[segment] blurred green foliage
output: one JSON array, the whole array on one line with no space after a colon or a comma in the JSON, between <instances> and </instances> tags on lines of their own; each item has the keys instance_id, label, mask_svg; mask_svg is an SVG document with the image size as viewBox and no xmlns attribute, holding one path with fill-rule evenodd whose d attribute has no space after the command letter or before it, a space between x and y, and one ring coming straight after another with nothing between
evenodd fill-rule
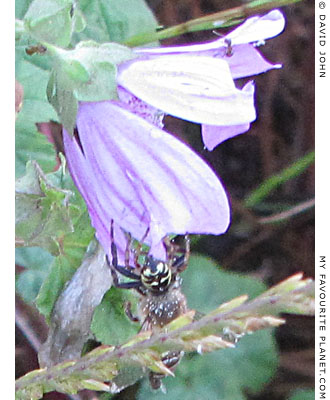
<instances>
[{"instance_id":1,"label":"blurred green foliage","mask_svg":"<svg viewBox=\"0 0 330 400\"><path fill-rule=\"evenodd\" d=\"M16 279L16 290L26 303L32 304L37 296L41 286L49 271L53 258L47 251L37 247L30 247L28 248L20 248L16 249L16 263L26 269L18 275Z\"/></svg>"},{"instance_id":2,"label":"blurred green foliage","mask_svg":"<svg viewBox=\"0 0 330 400\"><path fill-rule=\"evenodd\" d=\"M300 389L302 390L297 390L290 396L289 400L314 400L315 398L315 394L314 390L306 389L307 390Z\"/></svg>"},{"instance_id":3,"label":"blurred green foliage","mask_svg":"<svg viewBox=\"0 0 330 400\"><path fill-rule=\"evenodd\" d=\"M83 40L91 39L101 43L106 42L123 42L130 37L143 31L153 33L158 25L156 20L151 11L148 7L145 1L141 0L86 0L82 0L78 3L86 19L87 25L85 29L80 33L74 35L75 42Z\"/></svg>"},{"instance_id":4,"label":"blurred green foliage","mask_svg":"<svg viewBox=\"0 0 330 400\"><path fill-rule=\"evenodd\" d=\"M52 120L57 121L57 114L47 100L46 93L46 89L49 76L49 72L42 69L25 60L19 51L16 60L16 79L22 84L24 91L23 104L22 108L17 117L16 122L16 174L19 178L24 172L27 161L32 160L37 161L45 172L49 172L54 168L56 163L54 147L45 136L38 132L36 123Z\"/></svg>"}]
</instances>

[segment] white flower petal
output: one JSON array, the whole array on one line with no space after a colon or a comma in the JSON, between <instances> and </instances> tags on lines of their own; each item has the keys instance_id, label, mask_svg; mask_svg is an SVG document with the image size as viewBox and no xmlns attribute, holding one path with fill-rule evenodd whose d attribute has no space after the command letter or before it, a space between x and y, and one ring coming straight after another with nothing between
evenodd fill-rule
<instances>
[{"instance_id":1,"label":"white flower petal","mask_svg":"<svg viewBox=\"0 0 330 400\"><path fill-rule=\"evenodd\" d=\"M215 55L214 51L219 51L228 47L226 40L230 39L232 46L263 41L266 39L272 38L280 34L283 30L285 26L285 20L283 14L278 10L274 10L263 16L257 16L249 18L241 25L234 29L233 31L219 39L206 43L180 46L147 48L137 48L133 51L138 54L144 55L187 54L200 53L200 55L210 52L209 55Z\"/></svg>"},{"instance_id":2,"label":"white flower petal","mask_svg":"<svg viewBox=\"0 0 330 400\"><path fill-rule=\"evenodd\" d=\"M234 125L246 123L255 119L255 112L253 98L246 93L236 89L227 62L221 59L199 56L164 56L152 59L131 61L120 66L118 77L119 84L147 103L169 114L194 122L215 125Z\"/></svg>"},{"instance_id":3,"label":"white flower petal","mask_svg":"<svg viewBox=\"0 0 330 400\"><path fill-rule=\"evenodd\" d=\"M273 10L262 17L258 16L252 17L248 19L241 25L235 29L227 35L226 34L226 39L230 39L232 45L236 45L248 43L258 42L267 39L272 38L280 34L283 30L285 26L285 20L283 14L278 10Z\"/></svg>"}]
</instances>

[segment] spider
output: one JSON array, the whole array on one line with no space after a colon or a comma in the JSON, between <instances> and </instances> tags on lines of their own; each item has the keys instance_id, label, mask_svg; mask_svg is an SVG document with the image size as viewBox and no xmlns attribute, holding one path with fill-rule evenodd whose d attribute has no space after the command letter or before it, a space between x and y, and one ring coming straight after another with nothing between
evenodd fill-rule
<instances>
[{"instance_id":1,"label":"spider","mask_svg":"<svg viewBox=\"0 0 330 400\"><path fill-rule=\"evenodd\" d=\"M110 229L110 235L112 262L111 264L107 255L107 262L111 271L114 286L119 288L128 289L134 289L139 293L140 297L138 305L138 316L133 316L130 307L130 303L126 304L125 310L127 315L132 321L141 323L141 331L151 330L154 332L158 331L171 321L188 311L185 297L181 290L182 278L178 275L187 268L190 252L190 241L188 235L185 236L185 248L181 249L178 245L174 244L167 236L164 240L164 244L167 256L165 261L158 260L151 256L148 252L142 251L142 244L149 232L149 228L145 233L143 237L137 246L134 256L134 267L130 266L130 257L132 250L132 238L130 234L127 234L127 243L125 253L125 266L118 265L118 261L117 248L114 241L114 237L113 220ZM176 366L183 356L183 352L179 351L170 351L162 355L162 361L168 368L172 369ZM161 387L162 374L150 372L149 379L152 388L157 389ZM132 280L128 282L120 282L118 273ZM144 255L144 262L142 266L139 262L139 256Z\"/></svg>"}]
</instances>

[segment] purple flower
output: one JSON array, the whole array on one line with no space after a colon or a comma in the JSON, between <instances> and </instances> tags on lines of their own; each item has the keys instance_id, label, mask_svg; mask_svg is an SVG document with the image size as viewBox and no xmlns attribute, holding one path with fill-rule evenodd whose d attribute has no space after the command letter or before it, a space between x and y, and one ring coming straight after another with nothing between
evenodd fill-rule
<instances>
[{"instance_id":1,"label":"purple flower","mask_svg":"<svg viewBox=\"0 0 330 400\"><path fill-rule=\"evenodd\" d=\"M256 117L254 105L254 82L249 82L241 89L236 88L233 79L280 67L265 61L251 42L260 41L278 34L284 29L284 19L280 11L274 11L265 16L251 18L227 36L207 44L155 49L136 49L137 58L119 65L118 76L118 100L93 103L80 103L77 119L78 136L71 137L64 131L64 142L66 155L72 176L86 203L98 239L107 252L110 247L110 222L114 219L115 237L121 263L125 252L126 240L121 228L140 241L149 227L149 232L145 242L150 245L152 254L158 258L165 258L165 252L162 242L163 237L168 234L203 233L218 234L225 233L230 221L230 211L227 196L218 178L200 157L172 135L162 130L162 120L165 113L203 124L202 132L205 145L210 149L227 139L249 129L250 124ZM229 39L232 56L227 56Z\"/></svg>"},{"instance_id":2,"label":"purple flower","mask_svg":"<svg viewBox=\"0 0 330 400\"><path fill-rule=\"evenodd\" d=\"M121 262L126 244L126 240L120 227L129 232L137 239L141 239L149 226L150 230L145 242L150 244L154 255L159 258L165 257L162 239L168 233L184 234L188 232L219 234L225 232L229 225L230 211L226 194L218 178L202 159L175 137L142 118L128 111L115 100L95 103L81 103L78 111L77 124L79 140L64 132L64 140L66 155L72 176L86 203L98 239L107 252L110 247L109 227L112 219L115 223L115 236Z\"/></svg>"},{"instance_id":3,"label":"purple flower","mask_svg":"<svg viewBox=\"0 0 330 400\"><path fill-rule=\"evenodd\" d=\"M119 69L118 83L127 90L143 101L168 114L202 124L202 135L205 146L211 150L223 141L248 130L251 122L255 121L256 115L254 105L254 86L251 81L240 90L235 87L233 79L241 78L262 73L274 68L280 68L281 64L272 64L265 60L256 48L266 39L276 36L283 31L285 24L284 16L278 10L274 10L262 17L253 17L224 37L209 43L184 46L145 49L145 48L134 50L141 57L122 64ZM227 53L230 45L230 54Z\"/></svg>"},{"instance_id":4,"label":"purple flower","mask_svg":"<svg viewBox=\"0 0 330 400\"><path fill-rule=\"evenodd\" d=\"M147 49L143 48L134 50L139 54L150 57L165 55L193 55L210 56L225 59L230 66L231 72L234 79L255 75L269 70L273 68L281 68L280 64L272 64L265 60L255 47L264 44L265 39L273 38L281 33L285 26L285 20L283 14L278 10L273 10L262 17L258 16L252 17L248 19L241 25L228 34L214 41L207 43L181 46L171 47L149 48ZM228 46L232 47L229 55L228 53Z\"/></svg>"}]
</instances>

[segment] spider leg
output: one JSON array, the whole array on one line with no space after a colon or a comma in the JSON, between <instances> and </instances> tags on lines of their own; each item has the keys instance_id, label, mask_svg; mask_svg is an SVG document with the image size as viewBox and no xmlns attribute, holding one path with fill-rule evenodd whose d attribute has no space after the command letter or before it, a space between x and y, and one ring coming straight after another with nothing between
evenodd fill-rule
<instances>
[{"instance_id":1,"label":"spider leg","mask_svg":"<svg viewBox=\"0 0 330 400\"><path fill-rule=\"evenodd\" d=\"M147 315L143 322L142 321L141 327L139 331L140 332L150 330L152 329L152 325L151 324L149 315Z\"/></svg>"},{"instance_id":2,"label":"spider leg","mask_svg":"<svg viewBox=\"0 0 330 400\"><path fill-rule=\"evenodd\" d=\"M169 351L165 353L162 358L162 362L164 363L167 368L172 368L178 364L181 360L184 354L184 352L182 351Z\"/></svg>"},{"instance_id":3,"label":"spider leg","mask_svg":"<svg viewBox=\"0 0 330 400\"><path fill-rule=\"evenodd\" d=\"M167 254L167 257L169 261L168 265L170 269L171 268L173 264L176 247L172 241L170 240L169 236L167 236L163 239L163 243L165 246Z\"/></svg>"},{"instance_id":4,"label":"spider leg","mask_svg":"<svg viewBox=\"0 0 330 400\"><path fill-rule=\"evenodd\" d=\"M190 255L190 239L188 234L186 234L184 239L185 241L185 247L184 249L170 241L169 237L165 237L163 241L166 248L167 248L169 263L169 267L173 268L175 269L177 273L181 273L183 271L187 268ZM176 257L175 258L175 253L182 253L182 256Z\"/></svg>"},{"instance_id":5,"label":"spider leg","mask_svg":"<svg viewBox=\"0 0 330 400\"><path fill-rule=\"evenodd\" d=\"M140 276L139 275L134 273L129 270L128 271L125 267L118 265L110 265L110 267L112 267L118 272L126 277L136 280L140 280ZM109 264L109 261L108 262Z\"/></svg>"},{"instance_id":6,"label":"spider leg","mask_svg":"<svg viewBox=\"0 0 330 400\"><path fill-rule=\"evenodd\" d=\"M147 229L140 241L139 241L136 249L135 254L134 264L140 267L139 262L138 264L138 259L142 253L143 255L144 253L145 252L141 252L142 247L143 243L147 236L149 232L150 228L148 226Z\"/></svg>"},{"instance_id":7,"label":"spider leg","mask_svg":"<svg viewBox=\"0 0 330 400\"><path fill-rule=\"evenodd\" d=\"M126 268L130 268L130 256L131 250L132 238L130 233L125 233L125 235L127 239L127 243L125 251L125 266Z\"/></svg>"},{"instance_id":8,"label":"spider leg","mask_svg":"<svg viewBox=\"0 0 330 400\"><path fill-rule=\"evenodd\" d=\"M168 368L173 371L183 356L183 351L179 352L175 351L169 351L162 357L162 361L164 365ZM162 385L162 380L165 376L164 374L158 373L151 371L149 373L149 382L151 387L156 390L160 388Z\"/></svg>"},{"instance_id":9,"label":"spider leg","mask_svg":"<svg viewBox=\"0 0 330 400\"><path fill-rule=\"evenodd\" d=\"M139 276L136 275L128 271L123 267L117 265L116 267L110 263L108 256L106 256L107 263L110 268L111 273L113 281L113 285L118 288L129 289L137 289L141 286L141 282L140 281ZM135 279L133 282L120 282L118 276L117 271L130 278Z\"/></svg>"},{"instance_id":10,"label":"spider leg","mask_svg":"<svg viewBox=\"0 0 330 400\"><path fill-rule=\"evenodd\" d=\"M181 266L179 267L178 265L177 270L179 272L181 272L187 268L189 260L190 254L190 239L188 234L186 234L185 237L185 249L183 262Z\"/></svg>"},{"instance_id":11,"label":"spider leg","mask_svg":"<svg viewBox=\"0 0 330 400\"><path fill-rule=\"evenodd\" d=\"M112 276L114 283L117 287L128 288L134 287L134 289L137 285L140 285L140 280L140 276L128 270L124 267L118 265L118 259L117 248L114 241L114 237L113 220L111 220L110 232L111 250L112 262L111 264L108 255L106 255L107 264L110 268ZM134 282L120 283L118 277L117 272L118 272L127 277L135 280L139 281L139 282ZM133 286L127 285L129 283L135 284Z\"/></svg>"},{"instance_id":12,"label":"spider leg","mask_svg":"<svg viewBox=\"0 0 330 400\"><path fill-rule=\"evenodd\" d=\"M134 289L139 290L141 283L136 281L132 282L119 282L118 279L114 278L114 275L113 278L113 283L115 287L122 289Z\"/></svg>"},{"instance_id":13,"label":"spider leg","mask_svg":"<svg viewBox=\"0 0 330 400\"><path fill-rule=\"evenodd\" d=\"M114 228L113 226L114 222L112 218L110 228L110 242L111 244L110 249L111 247L112 264L110 264L108 257L107 255L107 261L110 266L112 265L116 268L117 265L118 267L118 259L117 248L114 241Z\"/></svg>"},{"instance_id":14,"label":"spider leg","mask_svg":"<svg viewBox=\"0 0 330 400\"><path fill-rule=\"evenodd\" d=\"M130 303L129 301L124 303L124 309L127 316L132 322L138 322L141 320L138 317L133 315L131 307L131 301Z\"/></svg>"}]
</instances>

